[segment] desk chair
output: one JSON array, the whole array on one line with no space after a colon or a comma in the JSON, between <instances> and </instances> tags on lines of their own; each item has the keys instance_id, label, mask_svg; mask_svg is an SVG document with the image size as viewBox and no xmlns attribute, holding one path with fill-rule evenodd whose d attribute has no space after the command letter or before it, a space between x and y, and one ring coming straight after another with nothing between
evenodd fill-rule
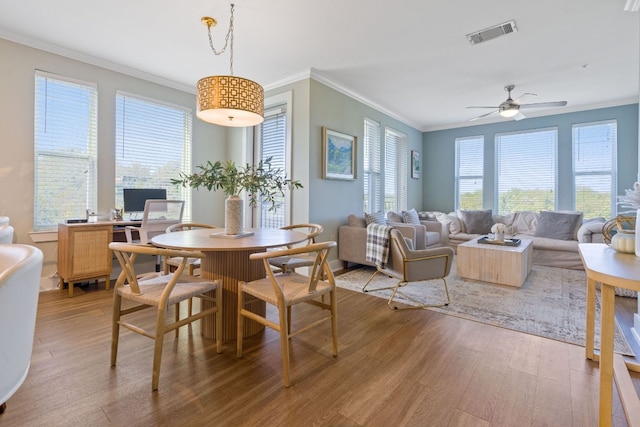
<instances>
[{"instance_id":1,"label":"desk chair","mask_svg":"<svg viewBox=\"0 0 640 427\"><path fill-rule=\"evenodd\" d=\"M120 326L147 337L155 341L152 376L152 390L158 389L164 334L175 329L178 333L178 328L212 314L216 314L216 345L218 354L222 352L222 287L220 281L211 281L196 277L182 274L187 265L189 258L204 256L200 253L157 248L152 246L121 243L110 243L109 247L114 253L122 268L114 289L112 327L111 366L116 366ZM169 275L153 274L140 276L135 272L135 259L140 254L183 258L176 271ZM122 317L147 308L156 308L155 330L149 331L131 323L124 321ZM178 307L180 302L194 297L215 302L210 309L201 309L197 314L189 314L185 319L180 319ZM167 310L172 305L176 305L175 319L173 323L166 324ZM122 307L123 298L135 304ZM205 294L215 290L215 297L213 298Z\"/></svg>"},{"instance_id":2,"label":"desk chair","mask_svg":"<svg viewBox=\"0 0 640 427\"><path fill-rule=\"evenodd\" d=\"M335 279L327 261L329 251L337 245L335 241L324 242L312 244L299 248L253 253L248 257L253 260L262 260L268 277L254 281L238 283L237 357L242 357L244 318L248 318L273 329L280 333L284 386L288 388L290 384L289 367L289 344L292 337L311 328L326 320L331 320L332 338L332 354L335 358L338 352L337 345L337 308ZM315 257L308 276L303 276L294 272L274 274L268 259L281 256L294 256L307 253ZM314 321L291 331L291 306L304 302L316 306L324 310L329 310L330 314ZM245 294L264 301L278 308L278 321L273 321L250 311L245 308ZM318 299L329 293L329 304ZM321 280L324 276L328 280Z\"/></svg>"},{"instance_id":3,"label":"desk chair","mask_svg":"<svg viewBox=\"0 0 640 427\"><path fill-rule=\"evenodd\" d=\"M300 267L305 267L313 265L315 258L313 254L300 253L293 256L284 256L269 258L269 264L273 267L275 272L281 272L286 273ZM282 227L280 229L299 231L303 232L307 234L307 240L297 244L287 246L288 249L306 246L315 243L315 238L323 231L323 227L318 224L296 224Z\"/></svg>"},{"instance_id":4,"label":"desk chair","mask_svg":"<svg viewBox=\"0 0 640 427\"><path fill-rule=\"evenodd\" d=\"M397 310L398 306L392 306L395 296L398 294L414 302L418 306L409 306L402 309L410 309L443 306L447 306L450 302L446 279L449 274L455 251L449 247L443 247L415 250L410 249L401 233L396 229L392 229L390 233L390 245L389 260L385 268L376 267L376 270L363 287L361 291L366 292L389 289L393 289L387 304L389 308ZM402 293L399 289L411 282L435 280L433 279L442 279L446 296L446 303L428 304ZM378 272L399 280L394 286L372 289L366 289Z\"/></svg>"},{"instance_id":5,"label":"desk chair","mask_svg":"<svg viewBox=\"0 0 640 427\"><path fill-rule=\"evenodd\" d=\"M142 221L140 227L134 226L125 226L125 232L127 243L133 243L148 244L153 237L160 234L164 234L169 226L182 222L184 206L184 201L179 200L147 199L145 205ZM160 272L160 258L156 259L156 271ZM133 239L133 230L138 233L139 239Z\"/></svg>"}]
</instances>

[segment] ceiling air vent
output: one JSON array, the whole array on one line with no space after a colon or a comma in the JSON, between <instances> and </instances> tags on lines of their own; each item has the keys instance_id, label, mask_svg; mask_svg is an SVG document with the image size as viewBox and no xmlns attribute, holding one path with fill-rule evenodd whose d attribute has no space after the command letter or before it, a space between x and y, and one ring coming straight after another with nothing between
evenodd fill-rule
<instances>
[{"instance_id":1,"label":"ceiling air vent","mask_svg":"<svg viewBox=\"0 0 640 427\"><path fill-rule=\"evenodd\" d=\"M468 40L472 45L487 41L495 38L501 36L518 31L514 20L512 20L474 33L472 33L467 35Z\"/></svg>"}]
</instances>

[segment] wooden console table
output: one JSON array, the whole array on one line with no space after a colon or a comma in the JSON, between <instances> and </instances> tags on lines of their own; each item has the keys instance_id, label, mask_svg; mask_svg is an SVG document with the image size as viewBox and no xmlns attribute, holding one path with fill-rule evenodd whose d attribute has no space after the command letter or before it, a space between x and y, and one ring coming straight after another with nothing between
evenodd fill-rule
<instances>
[{"instance_id":1,"label":"wooden console table","mask_svg":"<svg viewBox=\"0 0 640 427\"><path fill-rule=\"evenodd\" d=\"M69 297L73 297L73 291L74 283L88 280L105 278L107 291L110 286L110 277L112 270L112 253L108 246L111 241L125 241L124 226L141 224L139 221L101 221L90 223L59 223L58 228L58 262L59 288L63 288L66 281L68 285Z\"/></svg>"},{"instance_id":2,"label":"wooden console table","mask_svg":"<svg viewBox=\"0 0 640 427\"><path fill-rule=\"evenodd\" d=\"M615 296L615 287L640 291L640 259L634 255L620 253L604 244L580 243L579 250L587 276L587 309L586 342L585 349L587 358L593 360L599 360L594 351L595 319L595 307L596 283L601 283L601 345L599 361L600 371L599 426L611 426L612 418L613 381L615 376L616 384L629 426L634 427L640 426L640 400L637 395L628 372L629 369L640 373L640 364L625 361L622 356L613 352Z\"/></svg>"}]
</instances>

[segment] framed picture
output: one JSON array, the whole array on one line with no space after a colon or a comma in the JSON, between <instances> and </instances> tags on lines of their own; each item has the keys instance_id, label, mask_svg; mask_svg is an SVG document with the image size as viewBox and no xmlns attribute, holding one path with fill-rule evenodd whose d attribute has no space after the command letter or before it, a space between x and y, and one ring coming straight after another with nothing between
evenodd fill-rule
<instances>
[{"instance_id":1,"label":"framed picture","mask_svg":"<svg viewBox=\"0 0 640 427\"><path fill-rule=\"evenodd\" d=\"M412 150L411 153L411 177L414 178L420 178L421 161L420 152L416 151L417 150Z\"/></svg>"},{"instance_id":2,"label":"framed picture","mask_svg":"<svg viewBox=\"0 0 640 427\"><path fill-rule=\"evenodd\" d=\"M323 179L356 180L356 163L357 137L334 131L323 127L322 130L323 154Z\"/></svg>"}]
</instances>

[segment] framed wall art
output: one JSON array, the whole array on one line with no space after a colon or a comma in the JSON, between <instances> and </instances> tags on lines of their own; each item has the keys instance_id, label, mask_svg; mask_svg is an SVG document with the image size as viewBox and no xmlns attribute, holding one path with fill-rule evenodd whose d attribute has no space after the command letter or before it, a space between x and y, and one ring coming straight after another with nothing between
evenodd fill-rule
<instances>
[{"instance_id":1,"label":"framed wall art","mask_svg":"<svg viewBox=\"0 0 640 427\"><path fill-rule=\"evenodd\" d=\"M323 161L323 179L352 180L356 180L356 169L357 137L331 130L323 126L322 131Z\"/></svg>"},{"instance_id":2,"label":"framed wall art","mask_svg":"<svg viewBox=\"0 0 640 427\"><path fill-rule=\"evenodd\" d=\"M421 162L421 157L420 152L416 151L417 150L412 150L411 153L411 178L415 178L416 179L420 178Z\"/></svg>"}]
</instances>

